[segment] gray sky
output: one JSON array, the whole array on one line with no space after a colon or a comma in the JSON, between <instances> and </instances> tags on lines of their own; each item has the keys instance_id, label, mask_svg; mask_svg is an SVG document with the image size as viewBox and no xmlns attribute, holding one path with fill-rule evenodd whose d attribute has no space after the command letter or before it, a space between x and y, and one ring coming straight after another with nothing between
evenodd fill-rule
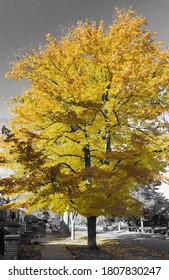
<instances>
[{"instance_id":1,"label":"gray sky","mask_svg":"<svg viewBox=\"0 0 169 280\"><path fill-rule=\"evenodd\" d=\"M143 14L147 19L149 29L159 32L159 40L163 40L169 45L169 1L167 0L0 0L0 83L0 96L5 97L7 100L18 92L21 92L29 85L25 82L8 81L4 79L4 74L8 69L8 65L19 48L25 47L29 48L30 46L37 48L40 43L45 44L45 34L50 33L54 36L59 34L59 30L61 26L68 26L69 23L74 24L79 20L92 19L98 21L102 18L109 24L112 20L115 7L123 8L127 8L131 6L139 13ZM0 116L8 116L8 106L0 99Z\"/></svg>"}]
</instances>

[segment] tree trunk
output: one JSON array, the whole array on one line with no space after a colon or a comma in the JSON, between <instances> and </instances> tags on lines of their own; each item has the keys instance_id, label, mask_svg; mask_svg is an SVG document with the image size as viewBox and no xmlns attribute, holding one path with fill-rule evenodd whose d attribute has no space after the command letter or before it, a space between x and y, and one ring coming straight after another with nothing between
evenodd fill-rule
<instances>
[{"instance_id":1,"label":"tree trunk","mask_svg":"<svg viewBox=\"0 0 169 280\"><path fill-rule=\"evenodd\" d=\"M140 221L141 223L141 232L143 235L144 231L144 227L143 218L142 216Z\"/></svg>"},{"instance_id":2,"label":"tree trunk","mask_svg":"<svg viewBox=\"0 0 169 280\"><path fill-rule=\"evenodd\" d=\"M94 216L90 216L92 217L88 217L87 220L88 236L88 248L91 249L98 249L97 245L96 244L96 218L98 217Z\"/></svg>"},{"instance_id":3,"label":"tree trunk","mask_svg":"<svg viewBox=\"0 0 169 280\"><path fill-rule=\"evenodd\" d=\"M91 163L90 150L88 148L84 147L83 149L85 162L85 167L87 168L91 167Z\"/></svg>"},{"instance_id":4,"label":"tree trunk","mask_svg":"<svg viewBox=\"0 0 169 280\"><path fill-rule=\"evenodd\" d=\"M118 221L118 231L121 231L121 221Z\"/></svg>"},{"instance_id":5,"label":"tree trunk","mask_svg":"<svg viewBox=\"0 0 169 280\"><path fill-rule=\"evenodd\" d=\"M68 227L69 225L69 214L66 212L64 212L63 216L63 220Z\"/></svg>"},{"instance_id":6,"label":"tree trunk","mask_svg":"<svg viewBox=\"0 0 169 280\"><path fill-rule=\"evenodd\" d=\"M96 216L91 216L87 218L88 237L88 248L91 249L98 249L97 245L96 244ZM85 168L90 168L91 166L91 159L89 146L88 148L84 147L83 149L85 162ZM86 178L87 181L91 183L92 181L92 179L90 178Z\"/></svg>"},{"instance_id":7,"label":"tree trunk","mask_svg":"<svg viewBox=\"0 0 169 280\"><path fill-rule=\"evenodd\" d=\"M71 219L71 240L75 240L75 221L77 214L72 212L71 213L70 215Z\"/></svg>"},{"instance_id":8,"label":"tree trunk","mask_svg":"<svg viewBox=\"0 0 169 280\"><path fill-rule=\"evenodd\" d=\"M111 152L111 139L110 130L107 129L106 134L106 153L107 153Z\"/></svg>"},{"instance_id":9,"label":"tree trunk","mask_svg":"<svg viewBox=\"0 0 169 280\"><path fill-rule=\"evenodd\" d=\"M71 226L71 240L75 240L75 224L73 220L72 219Z\"/></svg>"},{"instance_id":10,"label":"tree trunk","mask_svg":"<svg viewBox=\"0 0 169 280\"><path fill-rule=\"evenodd\" d=\"M69 215L66 211L62 217L62 220L60 222L60 229L61 233L65 234L69 233Z\"/></svg>"}]
</instances>

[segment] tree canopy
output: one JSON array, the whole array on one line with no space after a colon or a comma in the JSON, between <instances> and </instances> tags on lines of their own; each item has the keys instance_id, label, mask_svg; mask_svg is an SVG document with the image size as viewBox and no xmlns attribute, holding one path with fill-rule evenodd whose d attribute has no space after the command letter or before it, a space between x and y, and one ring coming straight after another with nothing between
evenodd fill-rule
<instances>
[{"instance_id":1,"label":"tree canopy","mask_svg":"<svg viewBox=\"0 0 169 280\"><path fill-rule=\"evenodd\" d=\"M86 217L104 215L115 215L122 216L141 213L142 205L131 195L135 187L153 183L158 184L163 180L162 174L165 170L168 163L168 125L166 117L168 112L169 58L169 51L164 49L162 43L156 41L155 35L145 28L146 19L130 9L126 12L117 11L116 18L108 28L102 20L97 26L96 22L78 22L76 26L69 29L66 35L59 39L53 38L50 34L46 35L47 42L45 46L35 50L25 51L23 55L12 62L10 72L6 73L6 78L19 80L29 79L31 87L22 94L15 97L11 105L12 118L9 129L4 127L1 139L1 165L10 168L14 171L13 175L0 180L0 190L3 195L20 195L16 202L8 204L8 207L26 207L30 212L36 209L48 208L55 212L71 211L75 210Z\"/></svg>"}]
</instances>

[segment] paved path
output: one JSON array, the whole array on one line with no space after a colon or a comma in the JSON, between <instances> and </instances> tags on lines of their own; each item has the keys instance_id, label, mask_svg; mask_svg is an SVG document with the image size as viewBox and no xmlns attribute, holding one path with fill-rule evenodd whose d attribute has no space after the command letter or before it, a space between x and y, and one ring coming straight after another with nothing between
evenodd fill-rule
<instances>
[{"instance_id":1,"label":"paved path","mask_svg":"<svg viewBox=\"0 0 169 280\"><path fill-rule=\"evenodd\" d=\"M55 242L43 242L42 244L43 246L42 251L42 255L41 259L44 260L73 260L73 256L71 256L71 255L62 245L54 243Z\"/></svg>"}]
</instances>

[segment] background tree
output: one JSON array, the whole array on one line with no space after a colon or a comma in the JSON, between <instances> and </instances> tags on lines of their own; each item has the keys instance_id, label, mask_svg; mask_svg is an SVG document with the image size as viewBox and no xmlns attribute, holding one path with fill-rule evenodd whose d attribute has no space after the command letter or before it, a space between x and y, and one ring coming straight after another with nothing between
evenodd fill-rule
<instances>
[{"instance_id":1,"label":"background tree","mask_svg":"<svg viewBox=\"0 0 169 280\"><path fill-rule=\"evenodd\" d=\"M139 215L142 208L141 204L131 194L136 185L140 186L162 181L161 172L165 172L167 164L168 142L168 124L166 120L168 98L169 66L168 60L169 54L168 50L163 50L161 43L156 42L149 30L142 28L147 20L130 9L126 12L117 11L116 20L107 28L102 20L98 26L95 22L78 22L76 27L70 29L64 37L58 40L47 34L47 43L44 49L32 50L12 63L10 72L6 74L6 78L19 80L27 78L30 82L31 88L21 95L14 98L11 110L14 116L10 123L10 131L4 129L2 143L3 149L1 153L7 166L14 169L15 174L9 178L1 180L1 193L9 195L18 193L22 194L16 205L24 207L31 211L37 208L49 208L54 212L77 211L88 219L88 245L92 248L96 247L96 217L100 215L127 216L132 214Z\"/></svg>"},{"instance_id":2,"label":"background tree","mask_svg":"<svg viewBox=\"0 0 169 280\"><path fill-rule=\"evenodd\" d=\"M158 187L154 186L146 186L142 188L136 188L135 192L134 193L134 197L138 199L139 201L143 202L144 206L144 211L146 211L142 214L148 219L148 224L154 223L152 224L155 225L160 225L160 217L164 217L169 215L169 201L163 194L159 192Z\"/></svg>"}]
</instances>

